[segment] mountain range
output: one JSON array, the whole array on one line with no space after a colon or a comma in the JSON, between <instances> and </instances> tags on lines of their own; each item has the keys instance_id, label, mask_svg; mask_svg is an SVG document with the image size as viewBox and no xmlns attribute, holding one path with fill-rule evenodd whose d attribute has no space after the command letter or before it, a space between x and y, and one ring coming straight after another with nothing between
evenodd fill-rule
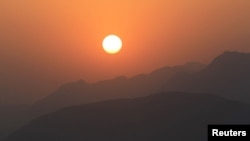
<instances>
[{"instance_id":1,"label":"mountain range","mask_svg":"<svg viewBox=\"0 0 250 141\"><path fill-rule=\"evenodd\" d=\"M165 67L152 72L153 73L138 75L131 78L127 78L122 76L110 80L106 80L93 84L88 84L82 80L66 84L62 86L56 91L45 98L40 100L34 105L33 104L34 111L42 112L46 113L69 106L78 105L78 104L95 102L112 99L125 98L132 98L144 96L159 92L168 91L178 91L194 93L206 93L215 94L227 98L244 102L250 102L250 53L226 52L215 58L208 66L197 63L189 63L181 66L171 67Z\"/></svg>"},{"instance_id":2,"label":"mountain range","mask_svg":"<svg viewBox=\"0 0 250 141\"><path fill-rule=\"evenodd\" d=\"M122 76L114 79L101 81L97 83L91 84L81 80L63 85L47 97L38 101L32 105L19 106L11 107L0 107L0 114L4 116L0 120L0 138L5 136L11 132L20 128L20 132L16 132L16 135L24 136L23 131L30 131L27 127L21 128L21 127L37 117L50 113L52 113L49 117L53 118L53 111L54 112L71 106L75 106L83 104L82 107L87 107L92 103L96 103L96 105L102 105L102 101L109 101L103 103L110 103L114 102L120 105L119 101L122 103L125 101L136 101L142 99L147 99L154 98L155 93L164 92L172 92L165 94L171 98L176 94L181 96L177 98L176 103L171 104L179 104L183 102L181 97L186 98L190 93L192 98L208 103L211 97L217 97L214 99L220 99L224 105L220 105L224 108L232 107L242 107L248 116L247 106L250 101L250 53L230 52L226 52L215 58L209 65L204 65L197 63L190 63L183 65L172 67L165 67L152 72L149 74L142 74L131 78L127 78ZM196 114L210 109L203 109L203 107L192 114ZM189 110L195 109L201 103L195 103ZM181 110L183 118L184 118L190 114ZM233 111L230 113L229 109L224 109L229 111L227 114L244 114ZM36 127L35 119L28 126ZM96 113L94 109L83 108L90 112ZM238 119L234 120L230 120L229 123L238 121ZM9 139L14 139L15 135L11 135ZM186 106L181 105L176 106L185 108ZM162 112L167 112L162 106ZM201 115L197 115L197 119L200 119ZM166 124L171 124L167 119ZM174 114L173 119L178 117ZM127 100L114 100L116 99L125 99ZM161 97L164 94L157 94ZM51 121L43 120L46 123ZM225 118L222 114L221 119ZM179 91L180 93L173 92L174 91ZM212 95L208 95L203 93L208 93ZM245 118L243 121L248 122ZM217 123L224 122L221 120ZM169 103L168 99L164 99ZM207 115L211 113L203 113ZM204 119L204 121L208 121L208 119ZM6 131L6 127L10 128ZM62 115L62 118L67 115ZM186 102L190 100L187 98ZM211 103L216 102L212 100ZM83 110L82 113L87 112ZM115 110L112 112L119 112ZM139 106L139 104L134 106Z\"/></svg>"},{"instance_id":3,"label":"mountain range","mask_svg":"<svg viewBox=\"0 0 250 141\"><path fill-rule=\"evenodd\" d=\"M53 92L47 97L38 101L32 105L0 105L0 141L12 132L21 127L31 120L42 115L70 106L86 103L91 103L110 99L129 98L137 97L142 96L146 96L163 90L163 83L167 82L171 78L175 76L176 74L184 72L189 73L194 73L199 71L205 67L205 65L198 63L188 63L183 65L172 67L165 67L154 71L149 74L141 74L131 78L128 78L121 76L114 79L101 81L97 83L90 84L82 80L65 84L60 87L54 92Z\"/></svg>"}]
</instances>

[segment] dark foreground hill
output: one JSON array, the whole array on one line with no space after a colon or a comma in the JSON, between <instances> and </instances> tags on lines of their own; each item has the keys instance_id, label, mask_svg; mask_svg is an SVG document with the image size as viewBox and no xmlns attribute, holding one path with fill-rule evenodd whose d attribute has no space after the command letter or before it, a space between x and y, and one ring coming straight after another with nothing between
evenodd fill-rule
<instances>
[{"instance_id":1,"label":"dark foreground hill","mask_svg":"<svg viewBox=\"0 0 250 141\"><path fill-rule=\"evenodd\" d=\"M165 93L157 94L143 98L131 99L116 100L71 107L36 119L29 124L10 136L6 141L53 141L57 140L64 141L164 141L168 140L175 141L180 141L184 140L197 141L206 140L207 124L245 124L250 123L250 112L249 105L224 99L213 95L171 92L169 93Z\"/></svg>"},{"instance_id":2,"label":"dark foreground hill","mask_svg":"<svg viewBox=\"0 0 250 141\"><path fill-rule=\"evenodd\" d=\"M20 127L20 125L23 125L27 123L30 119L28 115L29 111L30 105L11 105L13 106L7 105L0 105L0 141L2 141L5 136L10 133L17 129L17 127Z\"/></svg>"}]
</instances>

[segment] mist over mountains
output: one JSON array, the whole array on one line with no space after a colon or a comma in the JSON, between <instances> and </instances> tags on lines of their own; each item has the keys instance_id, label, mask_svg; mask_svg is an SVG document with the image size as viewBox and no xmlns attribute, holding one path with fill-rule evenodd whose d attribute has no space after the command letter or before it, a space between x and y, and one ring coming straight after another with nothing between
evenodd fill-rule
<instances>
[{"instance_id":1,"label":"mist over mountains","mask_svg":"<svg viewBox=\"0 0 250 141\"><path fill-rule=\"evenodd\" d=\"M0 137L4 138L10 133L16 130L18 131L10 135L7 141L14 141L20 139L34 140L39 141L45 140L47 141L60 139L62 141L83 139L104 140L120 140L124 139L133 140L147 140L160 139L193 140L203 140L205 135L206 124L211 123L249 123L250 83L250 53L226 52L215 58L209 65L204 65L197 63L189 63L181 66L161 68L149 74L138 75L132 78L118 77L114 79L101 81L97 83L91 84L81 80L70 83L64 84L54 92L32 105L26 105L22 108L18 106L14 107L4 106L0 106L0 114L5 116L0 117ZM201 135L195 137L191 131L194 130ZM175 136L179 133L183 134L183 137ZM46 114L50 115L38 117ZM26 123L33 120L30 124ZM114 121L110 119L117 119ZM152 126L155 128L148 128Z\"/></svg>"}]
</instances>

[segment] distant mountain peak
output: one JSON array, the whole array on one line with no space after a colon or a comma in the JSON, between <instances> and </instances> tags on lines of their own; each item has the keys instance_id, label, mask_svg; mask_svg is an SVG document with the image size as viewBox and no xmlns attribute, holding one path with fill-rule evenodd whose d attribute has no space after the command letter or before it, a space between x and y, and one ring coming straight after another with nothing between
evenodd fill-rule
<instances>
[{"instance_id":1,"label":"distant mountain peak","mask_svg":"<svg viewBox=\"0 0 250 141\"><path fill-rule=\"evenodd\" d=\"M214 69L219 70L217 69L221 69L225 71L226 68L228 72L229 71L240 69L245 69L243 70L250 69L250 53L245 53L233 51L227 51L225 52L214 59L207 68L209 70Z\"/></svg>"},{"instance_id":2,"label":"distant mountain peak","mask_svg":"<svg viewBox=\"0 0 250 141\"><path fill-rule=\"evenodd\" d=\"M236 60L249 59L250 57L250 53L246 53L235 51L227 51L225 52L214 59L214 61L216 61L224 59L224 61L226 60L230 60L228 59L232 60Z\"/></svg>"}]
</instances>

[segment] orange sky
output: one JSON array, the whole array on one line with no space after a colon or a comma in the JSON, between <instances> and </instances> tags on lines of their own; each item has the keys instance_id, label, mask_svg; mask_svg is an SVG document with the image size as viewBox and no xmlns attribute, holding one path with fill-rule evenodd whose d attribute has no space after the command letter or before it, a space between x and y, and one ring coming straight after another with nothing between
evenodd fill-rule
<instances>
[{"instance_id":1,"label":"orange sky","mask_svg":"<svg viewBox=\"0 0 250 141\"><path fill-rule=\"evenodd\" d=\"M130 76L141 73L146 73L163 66L181 64L192 61L197 61L205 63L209 63L215 56L227 50L250 51L250 0L211 0L207 1L195 0L119 0L39 0L24 0L20 1L14 0L0 0L0 76L11 84L14 83L20 88L19 82L25 85L37 83L37 87L47 82L51 82L51 89L57 84L82 78L88 82L92 82L115 77L119 75L125 75ZM124 47L121 52L115 55L109 55L104 52L101 45L103 38L108 34L117 34L122 38ZM23 82L27 80L27 84Z\"/></svg>"}]
</instances>

